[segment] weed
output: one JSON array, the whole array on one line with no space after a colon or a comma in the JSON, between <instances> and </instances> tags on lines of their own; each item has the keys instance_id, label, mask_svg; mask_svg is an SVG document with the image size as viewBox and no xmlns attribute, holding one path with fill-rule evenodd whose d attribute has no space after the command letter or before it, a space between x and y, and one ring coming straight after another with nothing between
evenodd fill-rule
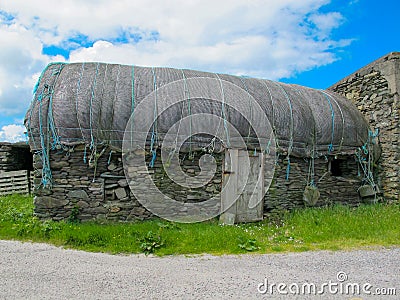
<instances>
[{"instance_id":1,"label":"weed","mask_svg":"<svg viewBox=\"0 0 400 300\"><path fill-rule=\"evenodd\" d=\"M151 231L149 231L145 236L139 239L141 252L142 251L146 255L148 255L155 252L156 250L157 249L163 246L164 246L164 242L160 235L156 234Z\"/></svg>"},{"instance_id":2,"label":"weed","mask_svg":"<svg viewBox=\"0 0 400 300\"><path fill-rule=\"evenodd\" d=\"M260 249L260 248L257 244L257 240L255 239L254 238L245 240L242 237L240 244L239 242L238 247L249 252L256 251Z\"/></svg>"},{"instance_id":3,"label":"weed","mask_svg":"<svg viewBox=\"0 0 400 300\"><path fill-rule=\"evenodd\" d=\"M86 243L89 244L97 246L104 246L108 244L108 238L104 235L101 234L97 232L93 232L95 233L90 233L86 240Z\"/></svg>"},{"instance_id":4,"label":"weed","mask_svg":"<svg viewBox=\"0 0 400 300\"><path fill-rule=\"evenodd\" d=\"M14 227L16 231L17 236L22 237L29 236L33 234L37 229L40 226L37 219L33 218L29 220L28 220L25 222L21 222L14 225Z\"/></svg>"},{"instance_id":5,"label":"weed","mask_svg":"<svg viewBox=\"0 0 400 300\"><path fill-rule=\"evenodd\" d=\"M178 229L178 230L180 229L177 223L170 222L166 222L162 223L163 222L158 222L157 225L158 225L160 229Z\"/></svg>"},{"instance_id":6,"label":"weed","mask_svg":"<svg viewBox=\"0 0 400 300\"><path fill-rule=\"evenodd\" d=\"M41 226L41 231L43 234L44 238L50 238L51 234L55 231L57 231L61 230L60 226L56 223L52 221L48 220L42 222L40 228Z\"/></svg>"},{"instance_id":7,"label":"weed","mask_svg":"<svg viewBox=\"0 0 400 300\"><path fill-rule=\"evenodd\" d=\"M79 207L76 205L75 204L71 210L70 217L69 215L68 221L69 223L73 223L75 224L80 222L80 219L78 218L80 211Z\"/></svg>"},{"instance_id":8,"label":"weed","mask_svg":"<svg viewBox=\"0 0 400 300\"><path fill-rule=\"evenodd\" d=\"M86 239L83 238L79 236L70 233L66 236L65 240L65 244L71 246L82 246L86 245Z\"/></svg>"}]
</instances>

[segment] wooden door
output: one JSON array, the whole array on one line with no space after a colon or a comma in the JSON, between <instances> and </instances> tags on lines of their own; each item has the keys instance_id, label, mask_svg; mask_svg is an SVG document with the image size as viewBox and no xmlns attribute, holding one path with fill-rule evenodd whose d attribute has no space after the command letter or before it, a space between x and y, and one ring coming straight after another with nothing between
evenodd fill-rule
<instances>
[{"instance_id":1,"label":"wooden door","mask_svg":"<svg viewBox=\"0 0 400 300\"><path fill-rule=\"evenodd\" d=\"M246 150L232 149L228 149L225 153L225 158L223 168L223 189L221 195L221 211L223 211L220 217L220 222L226 224L232 224L242 222L252 222L262 220L263 216L264 177L264 158L263 153L253 153Z\"/></svg>"}]
</instances>

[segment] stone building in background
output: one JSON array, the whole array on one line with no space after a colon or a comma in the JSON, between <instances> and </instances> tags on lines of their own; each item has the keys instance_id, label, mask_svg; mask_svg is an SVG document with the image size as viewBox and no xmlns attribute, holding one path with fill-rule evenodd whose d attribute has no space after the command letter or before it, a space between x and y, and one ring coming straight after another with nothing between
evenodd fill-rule
<instances>
[{"instance_id":1,"label":"stone building in background","mask_svg":"<svg viewBox=\"0 0 400 300\"><path fill-rule=\"evenodd\" d=\"M33 169L32 153L30 151L29 145L23 142L16 143L0 142L0 196L18 193L21 194L27 194L31 192L30 174Z\"/></svg>"},{"instance_id":2,"label":"stone building in background","mask_svg":"<svg viewBox=\"0 0 400 300\"><path fill-rule=\"evenodd\" d=\"M377 130L382 151L377 167L377 180L378 185L382 190L386 200L400 201L400 191L400 119L399 115L400 105L400 52L392 52L362 68L333 85L328 89L346 97L354 103L368 121L371 127Z\"/></svg>"}]
</instances>

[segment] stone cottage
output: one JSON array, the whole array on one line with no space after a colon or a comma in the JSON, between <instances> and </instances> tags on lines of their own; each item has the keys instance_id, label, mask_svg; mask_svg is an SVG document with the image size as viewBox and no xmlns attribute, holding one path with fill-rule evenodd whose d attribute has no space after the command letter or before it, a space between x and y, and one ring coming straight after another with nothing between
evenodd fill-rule
<instances>
[{"instance_id":1,"label":"stone cottage","mask_svg":"<svg viewBox=\"0 0 400 300\"><path fill-rule=\"evenodd\" d=\"M150 68L99 63L55 63L47 66L37 83L33 100L25 118L31 150L34 154L35 213L40 217L58 220L68 218L73 210L78 210L80 219L105 219L121 221L151 218L155 211L139 198L158 199L153 184L162 195L156 215L164 217L201 213L190 205L213 199L204 206L215 212L226 211L231 222L242 222L259 220L270 211L313 205L340 203L355 205L363 201L378 201L381 191L376 182L376 163L380 154L374 123L371 127L356 105L346 99L347 94L340 84L330 90L324 91L259 79L170 68ZM213 174L203 174L201 166L206 159L214 162ZM198 177L207 178L201 186L180 184L178 179L188 182ZM252 208L250 204L254 190L262 197L262 201ZM181 207L162 203L162 199L170 199L185 204ZM174 167L183 170L177 179L168 177ZM142 156L144 163L135 164L135 155ZM234 203L228 201L233 196L240 200ZM163 144L168 142L168 146L163 155ZM169 140L171 130L176 139ZM143 144L141 148L137 142L139 138ZM187 134L181 139L182 129ZM251 162L244 168L244 161Z\"/></svg>"}]
</instances>

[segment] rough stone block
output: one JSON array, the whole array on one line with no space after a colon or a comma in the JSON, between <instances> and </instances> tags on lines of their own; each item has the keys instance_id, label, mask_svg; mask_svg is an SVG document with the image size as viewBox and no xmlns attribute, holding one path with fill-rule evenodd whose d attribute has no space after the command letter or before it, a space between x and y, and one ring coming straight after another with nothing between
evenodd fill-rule
<instances>
[{"instance_id":1,"label":"rough stone block","mask_svg":"<svg viewBox=\"0 0 400 300\"><path fill-rule=\"evenodd\" d=\"M125 188L121 187L118 188L114 190L116 191L114 191L117 199L122 199L126 197L127 195Z\"/></svg>"},{"instance_id":2,"label":"rough stone block","mask_svg":"<svg viewBox=\"0 0 400 300\"><path fill-rule=\"evenodd\" d=\"M89 207L89 204L85 201L81 200L77 202L76 205L80 208L85 208Z\"/></svg>"},{"instance_id":3,"label":"rough stone block","mask_svg":"<svg viewBox=\"0 0 400 300\"><path fill-rule=\"evenodd\" d=\"M36 205L44 208L51 209L61 207L63 207L69 203L69 201L65 199L53 198L54 197L45 196L41 196L40 199L36 199L35 203Z\"/></svg>"},{"instance_id":4,"label":"rough stone block","mask_svg":"<svg viewBox=\"0 0 400 300\"><path fill-rule=\"evenodd\" d=\"M69 191L67 196L69 197L67 198L75 198L84 200L88 200L89 198L87 192L83 190L71 190L73 191Z\"/></svg>"},{"instance_id":5,"label":"rough stone block","mask_svg":"<svg viewBox=\"0 0 400 300\"><path fill-rule=\"evenodd\" d=\"M128 185L127 179L120 179L118 182L118 184L122 187L127 187Z\"/></svg>"}]
</instances>

